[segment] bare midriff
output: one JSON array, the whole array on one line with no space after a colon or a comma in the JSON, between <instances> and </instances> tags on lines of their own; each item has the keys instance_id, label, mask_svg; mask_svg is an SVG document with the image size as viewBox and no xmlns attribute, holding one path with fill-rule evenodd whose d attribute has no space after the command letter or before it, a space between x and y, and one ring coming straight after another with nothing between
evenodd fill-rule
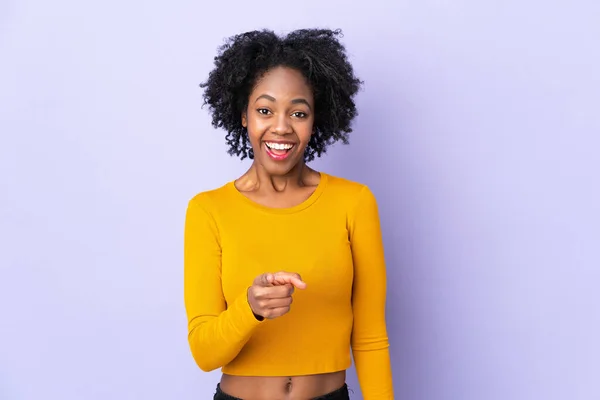
<instances>
[{"instance_id":1,"label":"bare midriff","mask_svg":"<svg viewBox=\"0 0 600 400\"><path fill-rule=\"evenodd\" d=\"M346 376L345 370L331 373L312 375L285 377L241 376L236 376L224 374L221 379L220 386L222 391L231 396L246 400L304 400L316 398L332 392L340 388L345 384Z\"/></svg>"}]
</instances>

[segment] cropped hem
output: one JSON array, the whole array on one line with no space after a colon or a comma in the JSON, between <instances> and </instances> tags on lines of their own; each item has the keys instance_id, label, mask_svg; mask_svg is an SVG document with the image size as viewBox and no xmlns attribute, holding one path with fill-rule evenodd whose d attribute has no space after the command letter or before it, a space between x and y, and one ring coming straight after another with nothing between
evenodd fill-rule
<instances>
[{"instance_id":1,"label":"cropped hem","mask_svg":"<svg viewBox=\"0 0 600 400\"><path fill-rule=\"evenodd\" d=\"M292 376L302 376L332 373L346 370L352 366L351 360L345 362L317 368L303 367L299 365L295 366L276 367L264 366L260 367L256 366L248 368L238 368L225 366L221 368L222 373L234 376L256 376L269 377Z\"/></svg>"}]
</instances>

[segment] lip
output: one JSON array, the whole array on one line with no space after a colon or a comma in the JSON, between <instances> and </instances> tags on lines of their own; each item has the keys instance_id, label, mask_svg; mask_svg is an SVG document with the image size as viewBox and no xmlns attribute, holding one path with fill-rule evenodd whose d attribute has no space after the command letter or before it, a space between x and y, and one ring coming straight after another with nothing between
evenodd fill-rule
<instances>
[{"instance_id":1,"label":"lip","mask_svg":"<svg viewBox=\"0 0 600 400\"><path fill-rule=\"evenodd\" d=\"M263 142L268 143L286 144L296 145L296 142L288 140L263 140Z\"/></svg>"},{"instance_id":2,"label":"lip","mask_svg":"<svg viewBox=\"0 0 600 400\"><path fill-rule=\"evenodd\" d=\"M293 151L296 145L296 143L291 141L285 141L269 140L264 142L263 146L268 156L272 159L276 161L281 161L287 159ZM270 148L266 144L267 142L271 143L284 144L291 144L293 147L283 154L276 154L272 152Z\"/></svg>"}]
</instances>

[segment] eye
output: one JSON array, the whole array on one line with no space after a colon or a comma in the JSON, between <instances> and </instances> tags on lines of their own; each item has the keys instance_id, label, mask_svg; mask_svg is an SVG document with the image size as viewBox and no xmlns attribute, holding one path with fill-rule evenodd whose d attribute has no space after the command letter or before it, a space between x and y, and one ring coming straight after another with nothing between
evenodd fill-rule
<instances>
[{"instance_id":1,"label":"eye","mask_svg":"<svg viewBox=\"0 0 600 400\"><path fill-rule=\"evenodd\" d=\"M301 118L306 118L307 116L307 114L303 112L296 112L292 114L294 117Z\"/></svg>"},{"instance_id":2,"label":"eye","mask_svg":"<svg viewBox=\"0 0 600 400\"><path fill-rule=\"evenodd\" d=\"M266 115L270 114L270 111L267 109L263 108L259 108L257 111L259 114Z\"/></svg>"}]
</instances>

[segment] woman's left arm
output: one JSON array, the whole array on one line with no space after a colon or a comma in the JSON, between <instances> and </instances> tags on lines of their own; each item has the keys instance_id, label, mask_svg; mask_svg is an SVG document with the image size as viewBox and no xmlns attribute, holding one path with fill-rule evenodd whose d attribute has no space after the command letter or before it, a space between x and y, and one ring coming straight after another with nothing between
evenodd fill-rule
<instances>
[{"instance_id":1,"label":"woman's left arm","mask_svg":"<svg viewBox=\"0 0 600 400\"><path fill-rule=\"evenodd\" d=\"M377 202L369 188L365 186L359 194L357 203L349 219L349 228L354 268L354 278L352 300L353 305L354 321L351 342L355 366L364 400L388 400L394 398L390 357L385 315L386 295L386 268Z\"/></svg>"}]
</instances>

